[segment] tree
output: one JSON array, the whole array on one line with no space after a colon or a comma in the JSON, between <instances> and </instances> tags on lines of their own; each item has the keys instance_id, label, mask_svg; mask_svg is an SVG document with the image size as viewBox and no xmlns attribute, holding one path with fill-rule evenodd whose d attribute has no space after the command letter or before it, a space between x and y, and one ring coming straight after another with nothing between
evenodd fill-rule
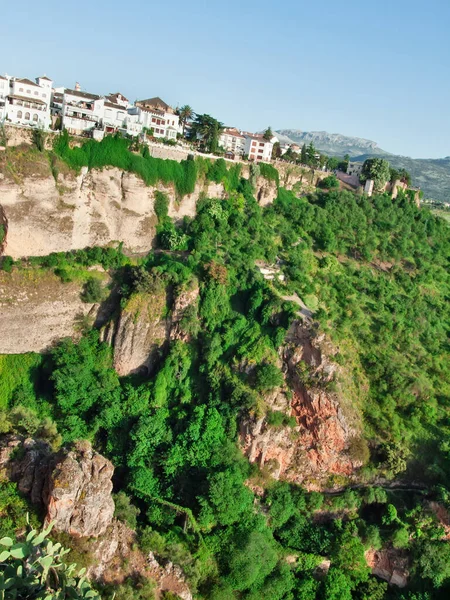
<instances>
[{"instance_id":1,"label":"tree","mask_svg":"<svg viewBox=\"0 0 450 600\"><path fill-rule=\"evenodd\" d=\"M52 529L51 525L40 533L33 529L27 535L25 541L18 542L10 537L5 537L0 540L0 544L4 549L0 554L0 597L4 600L13 600L29 598L62 600L68 598L79 600L86 598L100 600L100 595L92 589L89 583L84 576L85 569L77 573L75 564L68 565L62 559L70 551L63 548L60 543L54 544L46 538Z\"/></svg>"},{"instance_id":2,"label":"tree","mask_svg":"<svg viewBox=\"0 0 450 600\"><path fill-rule=\"evenodd\" d=\"M206 150L210 152L216 152L218 148L218 142L220 133L224 130L224 124L209 115L204 114L202 115L196 115L196 117L192 124L190 135L190 139L200 139Z\"/></svg>"},{"instance_id":3,"label":"tree","mask_svg":"<svg viewBox=\"0 0 450 600\"><path fill-rule=\"evenodd\" d=\"M184 138L185 133L185 129L187 122L193 119L195 113L191 107L191 106L187 105L183 105L183 106L179 108L177 112L179 117L180 123L182 126L182 132Z\"/></svg>"},{"instance_id":4,"label":"tree","mask_svg":"<svg viewBox=\"0 0 450 600\"><path fill-rule=\"evenodd\" d=\"M41 152L43 152L45 148L45 143L47 135L42 128L34 128L32 131L32 140L37 149Z\"/></svg>"},{"instance_id":5,"label":"tree","mask_svg":"<svg viewBox=\"0 0 450 600\"><path fill-rule=\"evenodd\" d=\"M280 158L281 156L281 150L280 141L279 143L278 141L274 143L272 153L272 157L273 159Z\"/></svg>"},{"instance_id":6,"label":"tree","mask_svg":"<svg viewBox=\"0 0 450 600\"><path fill-rule=\"evenodd\" d=\"M320 182L320 187L326 189L335 189L339 188L339 181L335 175L330 175L326 177Z\"/></svg>"},{"instance_id":7,"label":"tree","mask_svg":"<svg viewBox=\"0 0 450 600\"><path fill-rule=\"evenodd\" d=\"M385 185L389 180L391 175L389 162L387 160L379 158L372 158L366 160L364 163L361 178L363 182L370 179L374 181L374 188L378 191L382 190Z\"/></svg>"},{"instance_id":8,"label":"tree","mask_svg":"<svg viewBox=\"0 0 450 600\"><path fill-rule=\"evenodd\" d=\"M315 166L316 162L316 150L312 141L311 141L307 148L306 147L307 164L311 166Z\"/></svg>"},{"instance_id":9,"label":"tree","mask_svg":"<svg viewBox=\"0 0 450 600\"><path fill-rule=\"evenodd\" d=\"M300 157L301 163L306 165L308 162L308 157L307 153L306 144L303 144L301 151Z\"/></svg>"},{"instance_id":10,"label":"tree","mask_svg":"<svg viewBox=\"0 0 450 600\"><path fill-rule=\"evenodd\" d=\"M263 138L268 141L272 140L273 134L271 127L270 126L264 131L263 136Z\"/></svg>"}]
</instances>

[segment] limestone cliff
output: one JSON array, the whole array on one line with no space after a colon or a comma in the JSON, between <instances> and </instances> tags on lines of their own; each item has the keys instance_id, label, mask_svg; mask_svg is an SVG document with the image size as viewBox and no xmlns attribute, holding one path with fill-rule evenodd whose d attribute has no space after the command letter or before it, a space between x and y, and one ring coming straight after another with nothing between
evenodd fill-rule
<instances>
[{"instance_id":1,"label":"limestone cliff","mask_svg":"<svg viewBox=\"0 0 450 600\"><path fill-rule=\"evenodd\" d=\"M164 288L150 292L144 292L134 293L126 303L121 307L119 315L104 327L102 334L102 339L113 347L114 357L114 367L120 376L136 373L150 374L159 357L160 353L169 342L176 339L188 340L189 334L183 329L182 320L188 308L195 305L199 294L198 283L194 281L189 289L177 292L171 301L172 307L168 312L168 291Z\"/></svg>"},{"instance_id":2,"label":"limestone cliff","mask_svg":"<svg viewBox=\"0 0 450 600\"><path fill-rule=\"evenodd\" d=\"M287 384L284 388L276 390L265 399L269 411L279 411L295 419L293 426L270 426L267 415L250 417L241 423L241 439L245 453L251 462L257 462L268 469L273 477L307 485L311 488L327 485L330 475L350 476L359 463L351 458L348 451L351 441L358 434L358 416L349 410L344 413L341 394L332 391L331 383L341 368L332 359L332 348L323 335L319 336L301 322L296 321L287 335L287 342L281 352L281 358Z\"/></svg>"},{"instance_id":3,"label":"limestone cliff","mask_svg":"<svg viewBox=\"0 0 450 600\"><path fill-rule=\"evenodd\" d=\"M45 176L45 172L30 173L20 178L11 178L0 172L0 219L4 219L7 226L4 253L16 258L41 255L93 246L104 246L112 242L123 242L125 250L135 253L148 252L154 242L157 220L154 210L154 189L166 192L170 200L169 215L176 219L195 215L197 201L201 197L223 198L225 194L223 185L199 180L194 192L178 201L173 187L160 184L155 187L149 187L136 175L113 168L88 171L84 167L78 176L68 170L59 173L57 181L50 175ZM260 177L257 184L256 196L265 204L273 201L277 194L276 185Z\"/></svg>"},{"instance_id":4,"label":"limestone cliff","mask_svg":"<svg viewBox=\"0 0 450 600\"><path fill-rule=\"evenodd\" d=\"M10 274L0 270L0 354L15 354L29 352L40 352L46 350L54 343L65 337L78 335L79 331L78 325L83 318L90 314L93 322L97 314L98 305L83 303L80 297L83 282L77 281L63 283L53 272L36 269L14 269Z\"/></svg>"},{"instance_id":5,"label":"limestone cliff","mask_svg":"<svg viewBox=\"0 0 450 600\"><path fill-rule=\"evenodd\" d=\"M17 483L20 491L28 495L33 503L43 505L46 511L45 522L54 522L54 530L66 532L75 537L98 536L104 533L112 522L114 511L114 503L111 495L112 489L112 477L114 469L112 463L93 450L88 442L78 442L72 450L62 450L54 455L45 443L18 437L8 437L2 440L0 451L0 468L5 470L9 478Z\"/></svg>"}]
</instances>

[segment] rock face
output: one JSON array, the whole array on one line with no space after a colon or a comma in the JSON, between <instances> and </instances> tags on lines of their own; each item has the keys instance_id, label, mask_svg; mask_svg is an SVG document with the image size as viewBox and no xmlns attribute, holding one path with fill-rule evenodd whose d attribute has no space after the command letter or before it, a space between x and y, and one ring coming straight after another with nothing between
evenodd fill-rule
<instances>
[{"instance_id":1,"label":"rock face","mask_svg":"<svg viewBox=\"0 0 450 600\"><path fill-rule=\"evenodd\" d=\"M0 354L35 352L41 352L47 349L55 342L65 337L77 336L77 322L87 315L91 315L93 321L97 314L98 305L83 303L80 298L82 284L78 281L64 283L52 273L31 269L18 270L14 269L10 274L0 270L0 332Z\"/></svg>"},{"instance_id":2,"label":"rock face","mask_svg":"<svg viewBox=\"0 0 450 600\"><path fill-rule=\"evenodd\" d=\"M398 550L393 548L389 549L383 549L379 551L370 550L366 552L366 560L368 565L371 569L373 574L383 579L392 585L402 588L407 586L409 574L408 569L409 563L407 555Z\"/></svg>"},{"instance_id":3,"label":"rock face","mask_svg":"<svg viewBox=\"0 0 450 600\"><path fill-rule=\"evenodd\" d=\"M189 336L182 328L181 321L187 309L195 304L199 294L198 284L194 283L190 289L177 294L173 301L171 314L166 317L167 296L165 288L153 293L135 293L121 309L119 316L105 327L102 333L102 339L113 347L114 357L114 366L118 374L122 376L135 373L150 374L163 348L169 341L178 339L186 341Z\"/></svg>"},{"instance_id":4,"label":"rock face","mask_svg":"<svg viewBox=\"0 0 450 600\"><path fill-rule=\"evenodd\" d=\"M154 242L157 219L154 210L154 190L166 192L170 200L169 215L175 219L181 219L185 216L195 217L197 200L201 197L222 198L226 196L223 185L199 180L194 192L178 201L173 187L159 184L155 187L149 187L136 175L112 167L101 170L83 168L77 177L72 172L60 173L56 182L53 177L40 174L30 174L16 182L0 172L0 209L7 223L7 234L4 252L16 259L21 257L47 255L51 253L84 248L88 246L104 246L112 242L122 241L126 250L137 253L148 252ZM258 177L256 195L263 205L274 200L277 194L274 184Z\"/></svg>"},{"instance_id":5,"label":"rock face","mask_svg":"<svg viewBox=\"0 0 450 600\"><path fill-rule=\"evenodd\" d=\"M357 464L353 463L347 451L350 441L357 433L342 409L338 395L327 389L339 367L331 360L325 350L327 343L323 336L317 336L301 322L296 321L287 336L287 343L282 352L282 364L291 393L286 389L278 390L265 399L271 411L280 411L295 418L296 425L292 427L274 427L269 425L266 416L246 419L241 426L241 438L244 450L250 461L266 467L274 478L281 478L297 483L307 484L311 489L325 485L330 475L350 476Z\"/></svg>"},{"instance_id":6,"label":"rock face","mask_svg":"<svg viewBox=\"0 0 450 600\"><path fill-rule=\"evenodd\" d=\"M54 522L54 530L68 533L75 537L96 536L103 534L112 522L114 511L114 503L111 495L112 489L112 477L114 468L111 462L93 450L88 442L78 442L72 451L62 450L56 454L52 453L46 443L15 437L2 440L0 451L0 468L5 469L10 479L17 482L19 490L23 493L29 495L33 503L45 505L46 511L46 523ZM15 458L12 450L20 449Z\"/></svg>"}]
</instances>

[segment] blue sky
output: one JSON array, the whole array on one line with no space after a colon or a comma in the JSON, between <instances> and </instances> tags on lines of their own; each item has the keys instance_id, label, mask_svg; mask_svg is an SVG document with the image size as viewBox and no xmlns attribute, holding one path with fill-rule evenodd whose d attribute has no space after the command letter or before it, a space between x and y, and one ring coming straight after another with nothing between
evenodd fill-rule
<instances>
[{"instance_id":1,"label":"blue sky","mask_svg":"<svg viewBox=\"0 0 450 600\"><path fill-rule=\"evenodd\" d=\"M372 139L387 151L417 157L442 157L450 155L450 4L447 0L379 0L370 3L363 0L334 1L274 0L182 1L138 0L131 2L98 0L88 3L51 1L9 0L2 6L0 43L1 73L30 77L45 73L55 79L55 84L70 87L78 80L83 89L101 94L120 90L131 100L159 95L171 105L190 104L196 112L207 112L227 124L250 130L259 130L265 127L321 130Z\"/></svg>"}]
</instances>

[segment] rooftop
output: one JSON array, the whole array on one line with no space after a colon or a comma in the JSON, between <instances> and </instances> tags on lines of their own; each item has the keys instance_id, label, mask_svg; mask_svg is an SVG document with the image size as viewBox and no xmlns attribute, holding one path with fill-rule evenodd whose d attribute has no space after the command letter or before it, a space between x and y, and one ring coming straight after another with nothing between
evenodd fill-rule
<instances>
[{"instance_id":1,"label":"rooftop","mask_svg":"<svg viewBox=\"0 0 450 600\"><path fill-rule=\"evenodd\" d=\"M92 100L96 100L100 98L100 96L99 95L91 94L83 92L77 90L65 89L64 95L65 94L72 95L78 97L84 98Z\"/></svg>"},{"instance_id":2,"label":"rooftop","mask_svg":"<svg viewBox=\"0 0 450 600\"><path fill-rule=\"evenodd\" d=\"M22 101L33 104L45 105L47 103L37 98L32 98L19 95L9 95L8 98Z\"/></svg>"},{"instance_id":3,"label":"rooftop","mask_svg":"<svg viewBox=\"0 0 450 600\"><path fill-rule=\"evenodd\" d=\"M36 78L39 79L40 79L52 82L53 80L49 78L45 75L40 77Z\"/></svg>"},{"instance_id":4,"label":"rooftop","mask_svg":"<svg viewBox=\"0 0 450 600\"><path fill-rule=\"evenodd\" d=\"M173 113L173 109L159 97L154 97L147 99L141 100L136 102L136 105L142 108L152 108L166 112L170 112Z\"/></svg>"},{"instance_id":5,"label":"rooftop","mask_svg":"<svg viewBox=\"0 0 450 600\"><path fill-rule=\"evenodd\" d=\"M22 78L24 79L17 79L16 81L20 83L23 83L27 85L31 85L37 87L39 87L36 83L26 78Z\"/></svg>"}]
</instances>

